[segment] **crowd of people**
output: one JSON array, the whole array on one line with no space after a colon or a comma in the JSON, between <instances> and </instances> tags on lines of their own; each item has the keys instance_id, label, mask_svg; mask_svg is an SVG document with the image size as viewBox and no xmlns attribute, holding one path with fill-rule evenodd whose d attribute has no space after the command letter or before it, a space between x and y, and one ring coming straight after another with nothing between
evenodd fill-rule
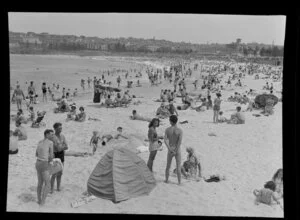
<instances>
[{"instance_id":1,"label":"crowd of people","mask_svg":"<svg viewBox=\"0 0 300 220\"><path fill-rule=\"evenodd\" d=\"M149 170L153 173L153 165L158 151L162 150L164 143L168 151L166 161L165 180L168 184L171 164L174 156L176 163L176 169L172 172L177 175L179 186L181 182L181 174L186 178L198 176L198 179L202 177L200 161L194 148L190 147L186 148L187 160L182 163L181 146L184 131L178 127L179 112L189 109L201 112L212 109L212 119L213 123L245 124L246 119L241 106L236 106L236 111L229 118L223 117L222 104L222 91L226 89L243 87L243 80L246 75L252 75L259 70L271 78L272 74L268 75L273 70L253 64L248 64L235 66L231 63L210 62L209 64L194 65L192 70L189 62L176 63L167 68L155 69L147 67L145 71L148 77L151 86L158 85L165 81L175 89L161 89L160 98L154 101L161 103L153 116L142 116L134 109L129 119L149 122L148 127L149 155L147 163ZM38 181L37 193L38 203L44 205L48 192L53 193L56 180L56 190L60 191L66 150L68 150L68 143L62 132L62 123L57 122L53 124L53 129L45 129L44 134L44 139L39 142L36 151L36 166ZM18 154L18 141L27 140L27 131L22 125L32 121L32 128L47 126L42 121L46 113L45 111L35 113L33 105L37 103L38 95L31 80L26 97L18 82L12 96L12 102L16 102L18 113L14 118L16 127L15 131L10 130L10 154ZM141 70L129 70L104 71L99 79L95 76L93 80L88 76L87 82L89 90L93 81L94 97L93 102L108 108L125 107L132 103L133 97L128 89L122 93L118 88L122 81L120 74L125 72L125 81L129 76L129 72L136 74L135 78L141 78ZM70 121L85 122L87 118L84 107L80 105L78 114L76 103L69 103L68 99L72 96L70 89L63 88L61 97L55 98L53 90L59 91L59 84L54 84L51 90L44 81L41 88L43 102L48 102L47 93L51 100L58 103L53 113L66 113L66 122ZM254 191L257 201L270 204L271 198L276 202L283 196L282 189L282 169L274 177L272 181L267 182L263 189ZM105 147L110 140L123 138L128 140L128 136L124 135L122 127L117 127L117 133L101 134L94 130L90 142L92 149L92 156L96 153L99 143ZM241 105L248 104L247 111L252 111L255 106L253 98L248 96L255 96L255 92L251 89L243 94L236 92L225 101L236 102ZM202 81L201 89L202 93L195 94L187 89L187 81L192 79L193 72L198 70L202 73L199 78L193 81L194 91L198 91L198 83ZM169 119L170 126L165 131L164 135L158 135L157 129L163 119ZM274 103L268 99L264 112L272 115ZM112 82L106 80L104 74L110 75L117 75L115 88L111 87ZM28 117L23 116L22 101L28 99L27 109L29 113ZM53 159L61 163L61 168L53 172ZM272 82L270 87L267 82L263 89L268 90L272 93L274 88ZM81 79L80 84L83 91L86 89L85 80ZM183 105L173 105L180 99ZM100 119L88 117L88 120L100 121ZM276 81L281 75L276 71ZM74 98L78 93L76 88L73 93ZM227 73L231 74L227 79L223 78ZM213 92L216 97L212 100ZM280 196L274 194L276 191Z\"/></svg>"}]
</instances>

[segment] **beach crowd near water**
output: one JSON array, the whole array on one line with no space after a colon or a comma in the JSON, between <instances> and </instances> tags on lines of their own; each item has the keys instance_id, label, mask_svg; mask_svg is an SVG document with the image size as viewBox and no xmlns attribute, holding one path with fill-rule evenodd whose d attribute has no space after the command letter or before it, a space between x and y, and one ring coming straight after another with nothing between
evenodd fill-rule
<instances>
[{"instance_id":1,"label":"beach crowd near water","mask_svg":"<svg viewBox=\"0 0 300 220\"><path fill-rule=\"evenodd\" d=\"M57 78L37 84L34 78L23 81L16 78L16 84L11 84L11 103L9 181L14 182L13 178L18 176L10 173L17 170L16 157L21 157L27 149L23 143L30 142L32 155L28 154L31 170L30 182L35 184L35 195L31 194L30 202L38 204L34 211L55 211L55 199L60 201L68 197L63 195L65 179L73 184L72 190L77 190L77 194L83 193L93 201L84 202L86 207L97 201L90 192L75 187L76 183L71 174L78 166L71 167L67 161L77 160L76 165L94 157L94 161L98 161L105 153L120 143L130 143L135 153L143 159L153 176L162 181L157 181L157 187L172 187L170 193L179 196L186 194L184 188L195 194L202 194L201 184L225 184L223 191L229 190L226 184L231 178L230 164L220 164L225 160L233 164L237 153L241 153L240 158L249 155L250 159L256 153L268 154L278 148L267 149L268 144L255 148L256 141L245 138L253 132L250 128L263 121L262 133L268 130L267 124L277 117L276 121L281 121L282 85L282 66L259 64L253 62L243 63L223 61L179 59L172 59L157 65L140 64L127 68L112 68L103 69L79 80L71 89ZM242 162L253 175L246 180L262 184L239 194L246 194L245 200L254 205L250 210L268 207L253 216L283 216L283 176L281 152L275 152L279 159L275 167L266 162L259 169L253 164L261 161ZM209 147L228 143L237 136L241 137L240 144L248 142L253 146L242 151L229 148L218 150L225 153L211 157L221 157L218 171L210 169L214 163L204 159L204 155L210 154ZM154 198L144 199L148 196L131 199L139 203L139 198L146 207ZM172 210L168 212L155 206L151 212L155 214L172 214ZM254 174L268 166L269 176ZM229 211L216 215L240 215ZM204 212L190 211L197 215L210 215ZM120 208L127 213L131 213L129 206ZM110 213L119 211L104 205ZM80 133L84 134L84 142L79 142ZM159 193L153 190L148 197L154 194L159 197ZM8 189L8 198L12 203L16 198L10 197ZM197 204L197 195L190 200ZM79 137L69 138L72 132ZM233 180L234 190L239 186ZM188 211L182 211L176 214L188 214ZM75 144L85 146L74 149ZM279 138L276 146L282 146ZM89 169L93 169L96 163L92 163ZM207 146L207 150L201 150L203 145ZM132 213L143 213L143 207L139 212L135 211ZM219 139L215 144L211 138ZM230 153L235 156L226 158ZM208 189L207 193L216 194ZM234 170L240 165L234 164ZM234 191L229 197L235 197ZM89 212L91 208L80 212ZM243 215L252 215L245 211ZM218 149L211 149L212 154ZM85 206L77 205L78 209ZM17 210L16 206L10 210ZM231 128L234 132L228 133ZM222 197L222 202L227 199ZM267 142L267 138L261 138ZM212 210L209 214L214 215ZM209 203L209 198L205 201Z\"/></svg>"}]
</instances>

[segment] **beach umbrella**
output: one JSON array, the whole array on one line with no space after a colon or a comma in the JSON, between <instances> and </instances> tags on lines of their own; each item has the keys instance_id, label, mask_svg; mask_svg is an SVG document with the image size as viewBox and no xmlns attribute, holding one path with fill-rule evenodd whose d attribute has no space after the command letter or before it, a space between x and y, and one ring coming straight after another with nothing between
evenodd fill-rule
<instances>
[{"instance_id":1,"label":"beach umbrella","mask_svg":"<svg viewBox=\"0 0 300 220\"><path fill-rule=\"evenodd\" d=\"M268 99L272 99L274 102L274 106L278 103L279 99L275 95L271 94L259 94L261 95L257 95L255 99L255 104L260 108L264 108L266 106L267 102Z\"/></svg>"}]
</instances>

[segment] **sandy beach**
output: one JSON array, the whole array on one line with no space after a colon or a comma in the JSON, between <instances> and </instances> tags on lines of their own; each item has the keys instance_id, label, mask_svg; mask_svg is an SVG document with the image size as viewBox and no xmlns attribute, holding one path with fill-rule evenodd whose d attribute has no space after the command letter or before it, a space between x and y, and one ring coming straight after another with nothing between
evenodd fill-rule
<instances>
[{"instance_id":1,"label":"sandy beach","mask_svg":"<svg viewBox=\"0 0 300 220\"><path fill-rule=\"evenodd\" d=\"M66 114L53 114L54 102L43 103L39 95L39 104L34 105L35 111L47 111L44 121L47 127L41 128L31 128L29 124L23 125L27 130L28 140L19 142L19 154L9 156L8 184L7 193L7 212L100 213L117 213L140 214L217 216L284 217L283 211L279 206L255 205L254 200L253 190L263 188L264 183L272 178L277 169L282 168L282 101L274 106L274 115L257 117L252 115L261 111L245 112L246 123L239 125L213 123L213 110L199 112L189 109L179 112L179 121L187 120L189 123L177 125L183 130L183 139L181 150L183 161L186 157L185 147L193 147L199 156L204 176L218 174L227 176L225 181L208 183L203 180L199 182L183 179L183 186L178 186L176 177L170 175L170 184L164 183L167 154L166 147L157 153L153 169L157 185L150 195L131 199L115 204L108 200L98 198L91 202L74 209L69 204L87 190L87 181L96 164L105 153L116 146L125 145L127 141L112 140L108 145L98 148L94 156L84 157L65 156L64 173L62 179L62 191L53 193L47 197L45 206L41 207L37 204L37 197L36 193L37 179L35 164L35 153L38 141L42 140L44 129L51 128L55 122L62 122L63 132L69 144L69 150L84 152L92 152L89 143L93 130L97 130L101 133L109 133L115 131L118 126L123 127L124 134L128 135L133 148L148 144L143 140L147 138L148 122L132 120L129 117L134 109L142 115L153 118L160 103L153 101L159 97L161 89L173 89L173 85L166 81L156 86L150 86L146 73L142 72L143 76L140 80L142 87L136 87L136 79L132 73L127 80L133 79L134 84L129 93L138 97L133 100L142 102L138 105L129 104L128 108L99 108L99 104L93 102L93 88L87 89L84 93L74 100L78 106L84 106L88 117L100 118L100 122L88 120L82 123L73 121L65 122ZM143 65L151 65L157 67L164 67L168 62L138 60L128 61L116 58L109 60L105 58L87 58L67 56L38 56L10 55L10 68L11 86L15 87L17 80L26 92L24 82L34 80L37 92L41 94L41 85L44 80L51 86L55 82L59 82L62 87L73 89L77 88L81 92L80 79L90 77L101 76L100 70L139 68ZM226 100L236 91L240 92L247 91L251 88L260 93L266 80L254 80L254 76L246 76L243 80L244 86L238 89L222 91L222 103L221 108L227 118L235 111L237 104ZM192 84L193 78L199 78L199 70L193 72L192 78L187 80L187 90L197 93L201 91L201 87L195 90ZM170 126L168 119L163 119L163 124L158 127L158 133L163 135L166 128ZM274 82L274 94L281 98L281 82ZM137 155L147 162L150 152L144 152ZM117 73L111 77L112 84L116 86ZM11 103L11 114L16 114L16 105ZM121 86L124 93L126 81L123 75ZM176 97L175 106L181 105L181 99ZM171 171L175 168L175 160L172 161ZM9 128L14 130L15 126L12 121ZM208 136L212 131L217 136ZM247 105L241 105L242 109L246 109ZM213 100L216 94L212 94Z\"/></svg>"}]
</instances>

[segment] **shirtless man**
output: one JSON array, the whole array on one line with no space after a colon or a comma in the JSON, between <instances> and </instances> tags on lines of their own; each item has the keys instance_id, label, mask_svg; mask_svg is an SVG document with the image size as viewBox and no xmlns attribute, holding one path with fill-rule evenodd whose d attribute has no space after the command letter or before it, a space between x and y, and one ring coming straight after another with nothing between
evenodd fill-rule
<instances>
[{"instance_id":1,"label":"shirtless man","mask_svg":"<svg viewBox=\"0 0 300 220\"><path fill-rule=\"evenodd\" d=\"M23 92L20 88L20 85L17 85L16 89L15 89L13 94L13 98L15 98L17 106L18 111L20 109L22 109L22 102L23 98L25 101L25 96Z\"/></svg>"},{"instance_id":2,"label":"shirtless man","mask_svg":"<svg viewBox=\"0 0 300 220\"><path fill-rule=\"evenodd\" d=\"M40 205L44 205L47 195L50 190L50 179L49 166L49 162L51 162L54 156L53 153L53 142L49 139L54 135L53 130L48 129L44 131L44 139L39 142L36 151L36 158L37 156L36 166L38 181L37 191L38 203ZM43 186L45 182L45 186L43 188Z\"/></svg>"},{"instance_id":3,"label":"shirtless man","mask_svg":"<svg viewBox=\"0 0 300 220\"><path fill-rule=\"evenodd\" d=\"M62 133L61 135L62 129L62 124L58 122L53 125L53 126L55 133L55 134L50 137L50 139L53 143L53 148L54 158L59 158L64 165L64 163L65 150L68 150L68 145L65 137ZM57 186L57 191L60 191L61 180L63 172L64 171L61 171L57 173L52 175L50 183L51 183L51 188L50 193L53 193L54 183L56 178Z\"/></svg>"},{"instance_id":4,"label":"shirtless man","mask_svg":"<svg viewBox=\"0 0 300 220\"><path fill-rule=\"evenodd\" d=\"M176 115L171 115L169 119L171 126L166 129L165 132L164 141L168 149L167 160L167 162L165 174L165 183L168 183L169 173L171 164L173 157L175 155L177 172L178 184L181 185L181 149L180 147L182 140L183 133L181 129L176 126L178 119Z\"/></svg>"}]
</instances>

